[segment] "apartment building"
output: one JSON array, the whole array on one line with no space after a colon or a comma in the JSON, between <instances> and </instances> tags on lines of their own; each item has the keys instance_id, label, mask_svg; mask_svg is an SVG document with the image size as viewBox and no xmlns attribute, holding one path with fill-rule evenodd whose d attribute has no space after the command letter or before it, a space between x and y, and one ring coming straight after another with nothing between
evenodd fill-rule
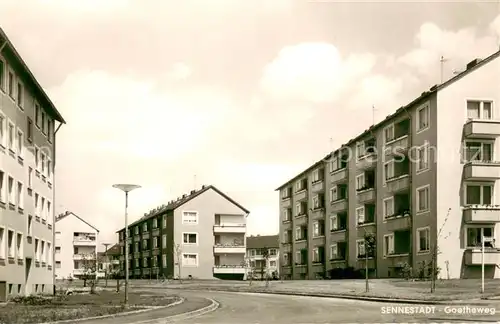
<instances>
[{"instance_id":1,"label":"apartment building","mask_svg":"<svg viewBox=\"0 0 500 324\"><path fill-rule=\"evenodd\" d=\"M10 295L53 292L52 250L53 232L54 173L57 124L62 125L64 120L31 72L2 29L0 27L0 302Z\"/></svg>"},{"instance_id":2,"label":"apartment building","mask_svg":"<svg viewBox=\"0 0 500 324\"><path fill-rule=\"evenodd\" d=\"M147 278L161 276L168 278L187 278L210 279L214 278L243 279L245 273L244 260L246 249L245 245L246 221L249 211L214 186L204 186L199 190L195 190L149 212L129 226L128 240L129 262L129 274L131 278ZM124 273L125 239L125 229L120 229L119 234L119 240L122 250L121 262L122 274Z\"/></svg>"},{"instance_id":3,"label":"apartment building","mask_svg":"<svg viewBox=\"0 0 500 324\"><path fill-rule=\"evenodd\" d=\"M70 211L66 212L57 216L55 226L55 257L56 279L70 279L68 278L78 279L95 271L97 263L98 238L99 230L81 217Z\"/></svg>"},{"instance_id":4,"label":"apartment building","mask_svg":"<svg viewBox=\"0 0 500 324\"><path fill-rule=\"evenodd\" d=\"M108 276L114 275L118 275L120 271L120 263L121 249L119 244L115 244L103 252L98 252L99 272L106 274L107 272Z\"/></svg>"},{"instance_id":5,"label":"apartment building","mask_svg":"<svg viewBox=\"0 0 500 324\"><path fill-rule=\"evenodd\" d=\"M271 235L263 236L259 235L253 236L254 235L246 237L247 257L247 267L248 265L247 280L250 275L255 279L265 279L266 277L278 279L279 277L279 247L280 249L279 235Z\"/></svg>"},{"instance_id":6,"label":"apartment building","mask_svg":"<svg viewBox=\"0 0 500 324\"><path fill-rule=\"evenodd\" d=\"M287 277L297 279L310 279L327 276L332 273L332 269L351 267L364 270L366 261L371 273L378 277L398 277L403 267L411 266L415 275L436 256L441 278L475 278L481 276L481 241L485 240L485 276L492 278L500 278L500 251L495 248L493 239L498 240L500 233L500 104L500 51L487 58L470 62L461 73L449 80L433 87L411 102L316 163L280 187L280 225L282 270ZM370 255L366 256L364 241L365 232L375 235L377 249Z\"/></svg>"}]
</instances>

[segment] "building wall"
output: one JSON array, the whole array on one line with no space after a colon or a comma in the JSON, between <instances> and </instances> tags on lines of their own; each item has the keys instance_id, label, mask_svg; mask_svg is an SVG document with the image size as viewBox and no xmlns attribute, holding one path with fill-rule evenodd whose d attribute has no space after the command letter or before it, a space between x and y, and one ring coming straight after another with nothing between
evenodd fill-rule
<instances>
[{"instance_id":1,"label":"building wall","mask_svg":"<svg viewBox=\"0 0 500 324\"><path fill-rule=\"evenodd\" d=\"M24 207L22 211L17 208L10 208L7 204L0 206L0 212L3 216L0 222L0 226L4 227L6 232L10 229L22 235L23 247L22 260L16 257L14 261L0 260L0 278L5 278L8 284L13 284L12 294L23 293L52 292L53 275L52 270L52 226L54 217L52 203L54 199L53 186L53 161L50 165L51 173L47 174L47 164L44 165L44 173L40 165L35 167L35 152L42 152L48 157L44 160L54 160L54 146L36 125L35 116L35 104L34 91L29 87L30 83L22 76L20 67L15 65L5 48L0 59L6 64L6 72L11 71L15 76L15 87L14 100L4 90L0 89L0 109L6 120L4 127L6 136L9 122L15 126L16 132L21 131L23 147L19 155L17 147L17 137L15 141L15 153L9 152L6 138L0 150L0 170L6 174L3 188L6 188L5 197L7 197L7 180L8 176L23 184L22 196ZM50 209L45 205L46 210L36 218L34 199L36 195L51 203ZM35 243L44 241L46 259L42 262L35 262ZM17 84L19 80L24 85L22 110L17 103ZM32 139L28 139L28 118L33 121L32 134ZM53 126L52 119L46 116L45 121L50 120ZM32 233L27 233L29 225ZM25 270L30 265L30 272ZM29 167L34 171L29 173ZM7 250L7 241L4 246ZM3 83L7 85L6 78ZM40 149L35 151L35 146Z\"/></svg>"},{"instance_id":2,"label":"building wall","mask_svg":"<svg viewBox=\"0 0 500 324\"><path fill-rule=\"evenodd\" d=\"M460 160L460 155L464 129L464 125L467 119L467 112L466 103L467 99L493 100L494 118L499 121L500 111L499 105L500 99L500 60L497 58L438 92L437 99L438 110L437 115L438 128L437 133L437 138L439 153L437 164L437 223L440 228L445 223L442 234L438 239L441 253L438 257L438 266L442 268L441 275L447 278L447 262L450 278L457 278L461 276L469 277L480 277L480 267L464 267L465 237L465 226L463 219L461 207L462 203L460 199L463 197L462 178L464 167ZM486 275L496 278L500 277L500 270L493 266L487 266ZM495 183L493 204L500 204L500 193L498 179ZM497 137L494 149L495 161L500 159L500 142ZM499 223L495 223L494 233L498 242L500 230ZM451 207L451 211L446 224L445 219Z\"/></svg>"},{"instance_id":3,"label":"building wall","mask_svg":"<svg viewBox=\"0 0 500 324\"><path fill-rule=\"evenodd\" d=\"M247 249L246 257L250 263L250 267L249 267L248 271L253 271L254 278L258 279L261 278L261 267L255 266L255 267L251 265L262 262L265 262L265 266L264 270L266 275L272 276L276 272L279 278L280 270L280 257L279 248L277 247L275 248L271 248L268 250L275 250L275 255L270 254L266 261L261 252L257 253L259 249Z\"/></svg>"},{"instance_id":4,"label":"building wall","mask_svg":"<svg viewBox=\"0 0 500 324\"><path fill-rule=\"evenodd\" d=\"M82 267L75 268L74 256L75 248L78 248L78 255L88 255L90 257L96 253L97 246L99 243L98 235L93 246L74 246L74 234L78 232L83 233L96 233L96 230L73 215L69 215L56 222L55 231L56 229L56 252L55 256L56 266L56 279L62 279L70 277L68 276L74 277L74 270ZM78 266L82 261L77 261Z\"/></svg>"},{"instance_id":5,"label":"building wall","mask_svg":"<svg viewBox=\"0 0 500 324\"><path fill-rule=\"evenodd\" d=\"M209 279L213 278L214 257L214 234L213 230L216 214L227 215L237 215L237 221L241 221L244 213L241 209L220 195L215 191L211 189L189 201L174 211L174 243L182 245L182 253L190 253L197 254L198 258L198 266L182 266L181 277L187 277L190 275L195 278L205 279ZM198 212L198 224L182 224L182 215L184 211L194 211ZM194 245L188 245L182 244L183 240L182 232L194 232L198 233L198 244ZM175 276L179 275L177 266L175 266ZM244 253L238 257L241 259L240 264L244 259ZM226 235L221 234L221 239L225 240ZM230 257L232 261L236 257ZM243 239L245 234L242 233Z\"/></svg>"}]
</instances>

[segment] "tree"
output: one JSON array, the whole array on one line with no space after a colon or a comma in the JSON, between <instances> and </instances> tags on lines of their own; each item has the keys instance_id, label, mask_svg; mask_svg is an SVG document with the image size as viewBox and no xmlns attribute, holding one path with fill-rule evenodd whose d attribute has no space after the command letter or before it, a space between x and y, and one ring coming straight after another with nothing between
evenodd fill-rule
<instances>
[{"instance_id":1,"label":"tree","mask_svg":"<svg viewBox=\"0 0 500 324\"><path fill-rule=\"evenodd\" d=\"M95 251L89 254L81 254L82 258L80 262L80 265L83 271L81 278L84 282L84 287L86 287L88 282L90 288L90 293L93 294L95 293L95 288L97 284L98 278L98 264L99 260L96 257Z\"/></svg>"},{"instance_id":2,"label":"tree","mask_svg":"<svg viewBox=\"0 0 500 324\"><path fill-rule=\"evenodd\" d=\"M364 238L365 256L365 288L366 292L369 292L369 270L368 261L370 257L375 257L376 245L376 237L374 233L369 233L365 232Z\"/></svg>"},{"instance_id":3,"label":"tree","mask_svg":"<svg viewBox=\"0 0 500 324\"><path fill-rule=\"evenodd\" d=\"M262 253L264 260L264 261L261 267L261 274L265 274L266 286L267 287L269 286L269 282L268 265L268 261L270 256L269 251L270 250L266 247L265 246L262 252Z\"/></svg>"},{"instance_id":4,"label":"tree","mask_svg":"<svg viewBox=\"0 0 500 324\"><path fill-rule=\"evenodd\" d=\"M249 286L251 286L253 281L254 270L252 266L252 263L249 257L245 257L243 261L242 262L242 266L243 266L245 270L247 275L247 279L249 280Z\"/></svg>"},{"instance_id":5,"label":"tree","mask_svg":"<svg viewBox=\"0 0 500 324\"><path fill-rule=\"evenodd\" d=\"M176 258L178 269L179 282L182 283L182 277L181 273L182 265L181 260L182 262L182 248L180 244L176 244L174 240L173 248L173 252Z\"/></svg>"},{"instance_id":6,"label":"tree","mask_svg":"<svg viewBox=\"0 0 500 324\"><path fill-rule=\"evenodd\" d=\"M431 281L431 293L434 293L436 289L436 281L441 269L437 266L437 257L440 252L439 253L438 243L439 239L441 236L443 229L446 224L450 214L452 208L448 208L447 214L444 220L442 225L437 234L435 242L432 246L431 251L431 261L429 269L427 272L430 277Z\"/></svg>"}]
</instances>

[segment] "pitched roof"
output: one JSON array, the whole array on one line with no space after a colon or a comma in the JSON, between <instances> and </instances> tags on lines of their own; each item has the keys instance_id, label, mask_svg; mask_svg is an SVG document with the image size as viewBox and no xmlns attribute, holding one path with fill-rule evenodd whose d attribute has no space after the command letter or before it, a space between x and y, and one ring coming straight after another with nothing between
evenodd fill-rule
<instances>
[{"instance_id":1,"label":"pitched roof","mask_svg":"<svg viewBox=\"0 0 500 324\"><path fill-rule=\"evenodd\" d=\"M142 222L157 216L166 212L175 210L194 198L211 189L215 191L229 201L241 209L248 214L251 212L238 203L221 191L211 184L207 186L203 186L199 191L192 190L189 195L187 193L175 201L171 201L167 204L161 206L152 212L147 214L139 219L128 225L128 227L134 226ZM124 228L122 228L115 233L122 232Z\"/></svg>"},{"instance_id":2,"label":"pitched roof","mask_svg":"<svg viewBox=\"0 0 500 324\"><path fill-rule=\"evenodd\" d=\"M246 239L246 245L247 249L271 248L279 248L279 235L274 235L262 236L259 235L255 236L248 236Z\"/></svg>"},{"instance_id":3,"label":"pitched roof","mask_svg":"<svg viewBox=\"0 0 500 324\"><path fill-rule=\"evenodd\" d=\"M409 108L421 101L427 98L464 77L483 66L492 61L500 56L500 50L482 60L476 59L467 64L467 68L450 79L440 84L436 84L406 105L399 108L392 114L388 116L383 120L367 129L363 132L353 138L336 150L327 155L320 160L315 162L304 170L275 189L277 191L288 185L295 180L301 177L313 169L327 161L333 156L346 147L354 143L361 138L381 127L386 125L386 123Z\"/></svg>"},{"instance_id":4,"label":"pitched roof","mask_svg":"<svg viewBox=\"0 0 500 324\"><path fill-rule=\"evenodd\" d=\"M98 252L98 254L99 256L103 256L108 255L108 256L119 255L121 254L121 250L119 244L116 244L106 250L105 252Z\"/></svg>"},{"instance_id":5,"label":"pitched roof","mask_svg":"<svg viewBox=\"0 0 500 324\"><path fill-rule=\"evenodd\" d=\"M56 223L61 220L71 215L72 215L80 220L89 226L94 229L98 232L100 231L96 228L96 227L92 225L82 218L74 213L69 211L64 212L66 213L60 214L60 215L56 217Z\"/></svg>"},{"instance_id":6,"label":"pitched roof","mask_svg":"<svg viewBox=\"0 0 500 324\"><path fill-rule=\"evenodd\" d=\"M41 97L38 98L46 102L41 103L50 115L56 120L64 124L66 123L62 116L57 109L42 87L20 55L17 51L14 46L1 27L0 28L0 55L2 50L9 49L10 51L21 68L23 73L27 74L30 79L26 81L30 81L40 96Z\"/></svg>"}]
</instances>

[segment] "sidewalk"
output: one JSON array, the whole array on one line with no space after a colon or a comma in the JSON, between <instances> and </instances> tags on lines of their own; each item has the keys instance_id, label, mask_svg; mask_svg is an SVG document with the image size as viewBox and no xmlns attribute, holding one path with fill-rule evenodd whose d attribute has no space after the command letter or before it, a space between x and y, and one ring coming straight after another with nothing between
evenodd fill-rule
<instances>
[{"instance_id":1,"label":"sidewalk","mask_svg":"<svg viewBox=\"0 0 500 324\"><path fill-rule=\"evenodd\" d=\"M111 317L97 320L84 320L77 323L81 324L116 324L114 323L127 324L153 320L182 314L195 311L211 305L211 301L207 299L199 297L191 297L187 298L186 297L184 302L178 305L166 308L156 310L152 310L144 313L134 314L116 318Z\"/></svg>"}]
</instances>

